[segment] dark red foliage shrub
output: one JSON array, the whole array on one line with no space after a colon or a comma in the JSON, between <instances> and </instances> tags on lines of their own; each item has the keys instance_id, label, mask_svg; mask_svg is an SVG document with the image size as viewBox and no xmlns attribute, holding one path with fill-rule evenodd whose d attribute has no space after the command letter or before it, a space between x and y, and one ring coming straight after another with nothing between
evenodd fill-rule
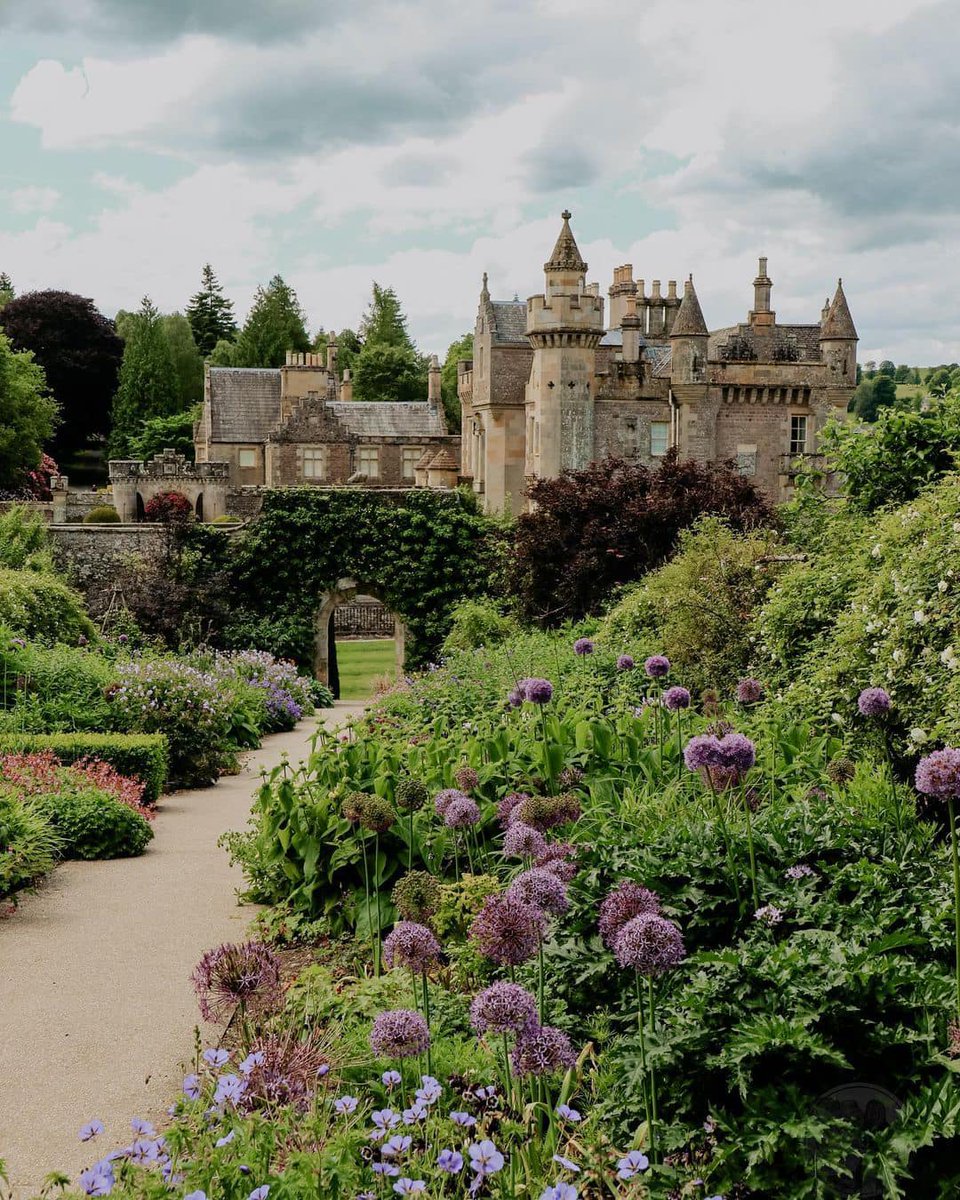
<instances>
[{"instance_id":1,"label":"dark red foliage shrub","mask_svg":"<svg viewBox=\"0 0 960 1200\"><path fill-rule=\"evenodd\" d=\"M774 521L771 506L754 484L729 465L705 465L691 460L681 461L672 450L655 470L611 457L579 471L568 471L554 479L534 481L527 493L536 507L519 518L509 572L510 588L527 618L548 626L598 612L617 586L632 582L664 562L675 550L680 532L705 514L722 515L736 531L751 529Z\"/></svg>"},{"instance_id":2,"label":"dark red foliage shrub","mask_svg":"<svg viewBox=\"0 0 960 1200\"><path fill-rule=\"evenodd\" d=\"M147 521L171 524L184 524L189 521L193 513L193 509L189 500L181 493L174 491L168 491L157 494L148 501L144 508L144 516Z\"/></svg>"}]
</instances>

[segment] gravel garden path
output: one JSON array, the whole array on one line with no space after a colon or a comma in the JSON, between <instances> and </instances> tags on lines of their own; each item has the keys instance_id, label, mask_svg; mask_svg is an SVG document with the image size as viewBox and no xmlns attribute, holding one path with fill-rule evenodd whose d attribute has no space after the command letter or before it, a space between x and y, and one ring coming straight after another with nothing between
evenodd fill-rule
<instances>
[{"instance_id":1,"label":"gravel garden path","mask_svg":"<svg viewBox=\"0 0 960 1200\"><path fill-rule=\"evenodd\" d=\"M303 720L293 732L269 736L260 750L247 755L243 770L210 788L165 795L154 823L155 837L143 857L99 862L69 862L59 866L36 895L27 897L14 917L0 924L0 1159L5 1159L15 1197L32 1195L53 1168L69 1172L74 1179L82 1167L130 1138L130 1117L158 1120L180 1088L182 1063L193 1057L193 1031L200 1018L188 976L204 951L222 942L241 940L254 909L237 905L236 890L243 880L216 841L225 830L244 828L260 772L277 765L285 754L295 763L303 758L318 720ZM336 726L364 709L361 703L341 702L318 717L323 725ZM104 1121L107 1133L90 1147L78 1142L79 1127L95 1117Z\"/></svg>"}]
</instances>

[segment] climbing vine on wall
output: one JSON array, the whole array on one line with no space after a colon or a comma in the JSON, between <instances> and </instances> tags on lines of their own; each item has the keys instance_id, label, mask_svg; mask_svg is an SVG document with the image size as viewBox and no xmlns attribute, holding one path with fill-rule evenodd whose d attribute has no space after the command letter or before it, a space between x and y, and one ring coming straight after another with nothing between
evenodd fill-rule
<instances>
[{"instance_id":1,"label":"climbing vine on wall","mask_svg":"<svg viewBox=\"0 0 960 1200\"><path fill-rule=\"evenodd\" d=\"M221 634L227 645L256 645L308 665L312 662L314 618L322 593L333 588L341 578L352 578L372 591L407 622L407 662L414 667L434 658L449 626L450 611L457 600L491 590L500 574L502 533L500 527L481 515L470 497L459 492L411 490L400 495L357 490L324 491L302 488L267 492L260 516L240 535L232 538L210 527L194 527L192 552L209 567L224 565L231 595L231 616Z\"/></svg>"}]
</instances>

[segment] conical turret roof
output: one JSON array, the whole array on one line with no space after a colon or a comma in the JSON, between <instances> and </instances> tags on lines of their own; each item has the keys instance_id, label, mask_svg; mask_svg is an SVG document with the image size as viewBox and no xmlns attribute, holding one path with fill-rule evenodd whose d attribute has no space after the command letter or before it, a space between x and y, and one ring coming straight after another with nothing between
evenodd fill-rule
<instances>
[{"instance_id":1,"label":"conical turret roof","mask_svg":"<svg viewBox=\"0 0 960 1200\"><path fill-rule=\"evenodd\" d=\"M545 272L558 271L567 271L586 272L587 264L583 259L569 225L571 214L567 209L562 214L563 225L549 260L544 265Z\"/></svg>"},{"instance_id":2,"label":"conical turret roof","mask_svg":"<svg viewBox=\"0 0 960 1200\"><path fill-rule=\"evenodd\" d=\"M837 339L843 339L856 340L858 337L842 286L842 280L838 280L836 292L825 319L822 323L820 340Z\"/></svg>"},{"instance_id":3,"label":"conical turret roof","mask_svg":"<svg viewBox=\"0 0 960 1200\"><path fill-rule=\"evenodd\" d=\"M684 286L684 294L671 333L671 337L686 336L708 336L708 331L697 295L695 291L691 274Z\"/></svg>"}]
</instances>

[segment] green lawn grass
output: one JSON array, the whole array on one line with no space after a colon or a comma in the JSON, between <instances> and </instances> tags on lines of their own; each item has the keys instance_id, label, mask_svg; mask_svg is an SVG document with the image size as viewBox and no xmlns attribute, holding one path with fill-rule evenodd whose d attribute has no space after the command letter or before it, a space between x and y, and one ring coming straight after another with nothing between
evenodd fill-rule
<instances>
[{"instance_id":1,"label":"green lawn grass","mask_svg":"<svg viewBox=\"0 0 960 1200\"><path fill-rule=\"evenodd\" d=\"M337 658L340 682L340 698L344 700L365 700L373 697L375 680L387 675L394 679L396 673L396 648L393 639L378 639L374 640L337 640Z\"/></svg>"}]
</instances>

